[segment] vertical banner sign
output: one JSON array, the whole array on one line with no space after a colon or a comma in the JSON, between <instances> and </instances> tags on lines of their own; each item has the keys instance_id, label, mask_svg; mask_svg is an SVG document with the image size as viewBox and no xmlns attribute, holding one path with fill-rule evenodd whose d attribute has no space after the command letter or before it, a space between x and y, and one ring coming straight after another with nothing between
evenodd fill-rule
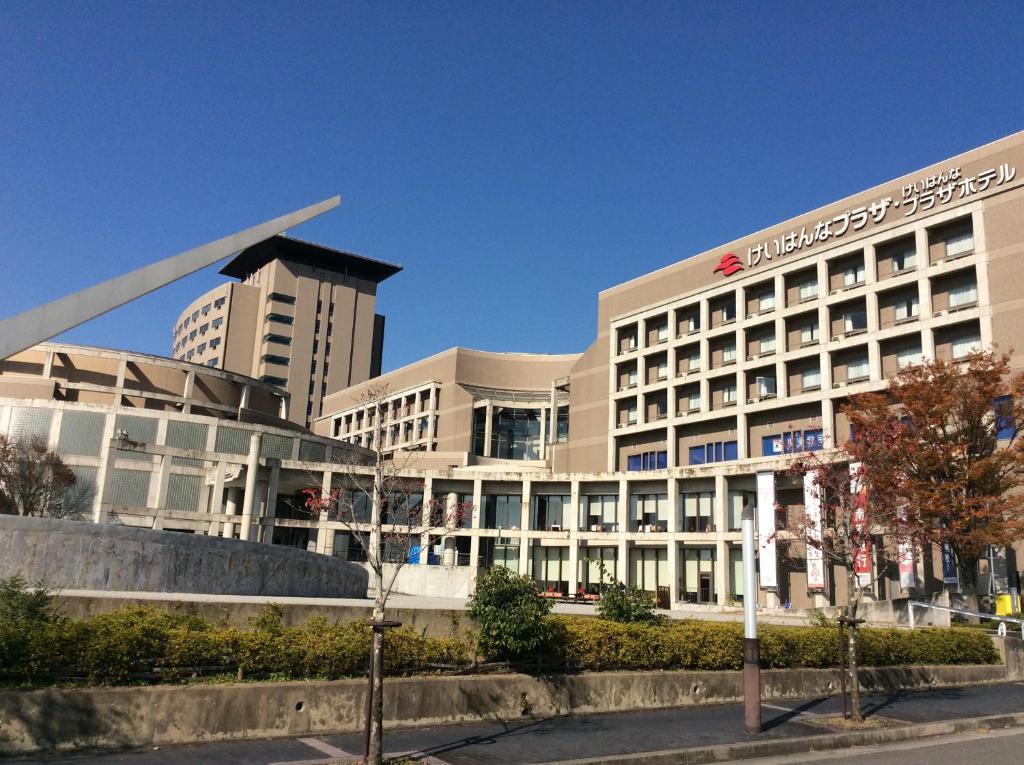
<instances>
[{"instance_id":1,"label":"vertical banner sign","mask_svg":"<svg viewBox=\"0 0 1024 765\"><path fill-rule=\"evenodd\" d=\"M942 562L943 578L944 584L951 585L959 585L959 580L956 562L956 557L952 549L945 541L942 546Z\"/></svg>"},{"instance_id":2,"label":"vertical banner sign","mask_svg":"<svg viewBox=\"0 0 1024 765\"><path fill-rule=\"evenodd\" d=\"M758 554L760 563L759 572L761 590L777 590L777 561L775 535L775 483L773 471L759 471L756 475Z\"/></svg>"},{"instance_id":3,"label":"vertical banner sign","mask_svg":"<svg viewBox=\"0 0 1024 765\"><path fill-rule=\"evenodd\" d=\"M898 559L899 567L900 587L905 590L910 590L916 588L916 571L913 544L905 537L901 537L898 543ZM901 507L898 512L898 517L900 521L905 521L907 516L907 512L905 507Z\"/></svg>"},{"instance_id":4,"label":"vertical banner sign","mask_svg":"<svg viewBox=\"0 0 1024 765\"><path fill-rule=\"evenodd\" d=\"M858 475L860 468L860 463L851 463L849 467L851 478L851 493L853 505L853 516L852 521L853 529L865 538L868 532L866 505L866 493L860 485ZM872 578L872 569L869 545L866 541L854 550L854 565L858 586L862 588L870 587Z\"/></svg>"},{"instance_id":5,"label":"vertical banner sign","mask_svg":"<svg viewBox=\"0 0 1024 765\"><path fill-rule=\"evenodd\" d=\"M808 471L803 475L804 491L806 558L807 574L807 591L818 592L824 591L825 587L824 556L821 548L822 540L822 522L820 490L816 485L817 471Z\"/></svg>"}]
</instances>

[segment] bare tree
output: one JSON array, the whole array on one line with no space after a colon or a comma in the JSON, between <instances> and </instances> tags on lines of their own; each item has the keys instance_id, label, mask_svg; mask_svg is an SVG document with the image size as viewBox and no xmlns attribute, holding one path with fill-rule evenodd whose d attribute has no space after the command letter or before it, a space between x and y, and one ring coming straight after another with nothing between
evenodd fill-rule
<instances>
[{"instance_id":1,"label":"bare tree","mask_svg":"<svg viewBox=\"0 0 1024 765\"><path fill-rule=\"evenodd\" d=\"M438 541L451 534L472 509L471 505L440 499L422 502L423 481L406 475L417 458L414 451L385 451L385 436L391 415L388 386L382 384L370 386L359 399L372 421L371 429L373 460L370 466L346 466L339 486L309 488L304 491L307 509L316 517L326 513L327 519L340 523L357 542L370 569L375 591L370 669L371 678L367 762L378 765L382 762L383 684L384 679L382 626L385 622L387 603L403 567L422 553L420 542L424 535Z\"/></svg>"},{"instance_id":2,"label":"bare tree","mask_svg":"<svg viewBox=\"0 0 1024 765\"><path fill-rule=\"evenodd\" d=\"M59 455L48 449L43 439L12 439L0 433L0 514L76 519L85 513L90 488L77 483L75 474L63 461Z\"/></svg>"}]
</instances>

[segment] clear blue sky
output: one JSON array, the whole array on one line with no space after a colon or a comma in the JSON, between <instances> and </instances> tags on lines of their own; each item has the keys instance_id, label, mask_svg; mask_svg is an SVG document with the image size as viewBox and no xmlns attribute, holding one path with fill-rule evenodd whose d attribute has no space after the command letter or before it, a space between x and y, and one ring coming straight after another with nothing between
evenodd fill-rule
<instances>
[{"instance_id":1,"label":"clear blue sky","mask_svg":"<svg viewBox=\"0 0 1024 765\"><path fill-rule=\"evenodd\" d=\"M456 344L495 351L581 352L595 335L596 292L856 191L1024 128L1024 12L1020 3L707 3L619 2L46 3L21 1L0 6L0 317L10 314L339 192L343 207L291 233L405 266L405 271L382 286L378 309L388 316L385 367L391 369ZM222 279L214 267L67 334L70 341L167 354L173 320L187 303Z\"/></svg>"}]
</instances>

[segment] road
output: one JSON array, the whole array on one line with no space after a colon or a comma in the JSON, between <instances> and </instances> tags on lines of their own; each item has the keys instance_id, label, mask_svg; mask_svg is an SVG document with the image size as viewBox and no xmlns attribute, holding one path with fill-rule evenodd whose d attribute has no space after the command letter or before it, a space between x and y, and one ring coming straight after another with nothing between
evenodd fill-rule
<instances>
[{"instance_id":1,"label":"road","mask_svg":"<svg viewBox=\"0 0 1024 765\"><path fill-rule=\"evenodd\" d=\"M389 753L412 752L427 765L493 765L511 763L532 764L785 737L817 735L831 732L818 718L837 714L841 707L837 698L771 701L764 706L764 733L754 737L743 732L743 705L731 704L507 722L496 721L385 732L385 744ZM249 762L253 765L306 765L361 752L361 736L349 735L242 741L172 747L152 750L65 755L59 759L75 765L183 765L187 764L224 765ZM1024 683L1005 683L996 685L868 695L862 699L865 715L906 723L919 723L1024 711ZM32 757L12 761L22 765L52 765L55 757ZM894 753L901 765L910 765L910 753L925 749ZM790 757L784 762L810 762L814 754ZM1024 754L1007 760L976 760L980 762L1024 762ZM987 738L964 743L984 745Z\"/></svg>"}]
</instances>

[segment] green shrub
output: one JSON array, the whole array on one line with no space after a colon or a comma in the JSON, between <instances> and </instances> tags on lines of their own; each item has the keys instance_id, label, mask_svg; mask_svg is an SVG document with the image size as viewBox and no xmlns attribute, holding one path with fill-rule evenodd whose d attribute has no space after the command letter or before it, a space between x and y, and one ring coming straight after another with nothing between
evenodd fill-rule
<instances>
[{"instance_id":1,"label":"green shrub","mask_svg":"<svg viewBox=\"0 0 1024 765\"><path fill-rule=\"evenodd\" d=\"M552 603L539 597L534 582L528 577L518 575L503 567L497 566L489 569L478 577L475 590L468 603L468 614L479 625L478 648L487 659L507 660L528 656L542 649L549 640L550 628L544 618L550 611Z\"/></svg>"},{"instance_id":2,"label":"green shrub","mask_svg":"<svg viewBox=\"0 0 1024 765\"><path fill-rule=\"evenodd\" d=\"M653 598L648 594L633 587L628 588L612 585L607 587L602 587L601 599L597 602L597 612L602 619L623 623L660 624L664 618L656 613Z\"/></svg>"}]
</instances>

